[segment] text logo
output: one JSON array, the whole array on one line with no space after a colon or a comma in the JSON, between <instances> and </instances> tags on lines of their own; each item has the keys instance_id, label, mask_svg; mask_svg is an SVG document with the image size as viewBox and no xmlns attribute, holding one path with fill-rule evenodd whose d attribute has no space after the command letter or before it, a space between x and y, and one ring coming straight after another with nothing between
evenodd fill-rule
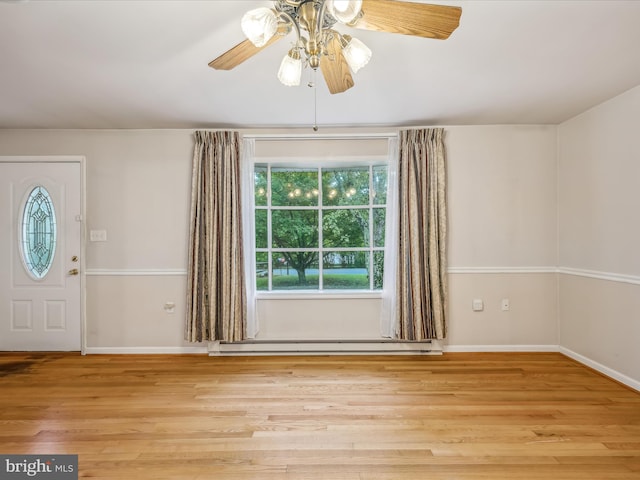
<instances>
[{"instance_id":1,"label":"text logo","mask_svg":"<svg viewBox=\"0 0 640 480\"><path fill-rule=\"evenodd\" d=\"M0 455L0 480L22 480L27 479L68 480L78 480L78 455Z\"/></svg>"}]
</instances>

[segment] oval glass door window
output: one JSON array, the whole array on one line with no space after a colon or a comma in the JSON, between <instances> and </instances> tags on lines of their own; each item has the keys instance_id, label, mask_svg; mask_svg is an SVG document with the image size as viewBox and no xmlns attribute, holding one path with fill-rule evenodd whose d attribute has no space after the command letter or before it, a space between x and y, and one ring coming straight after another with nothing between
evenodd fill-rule
<instances>
[{"instance_id":1,"label":"oval glass door window","mask_svg":"<svg viewBox=\"0 0 640 480\"><path fill-rule=\"evenodd\" d=\"M25 205L22 218L21 250L24 263L27 270L34 279L41 279L45 277L52 265L55 254L57 237L55 212L53 202L47 190L42 186L37 186L31 191Z\"/></svg>"}]
</instances>

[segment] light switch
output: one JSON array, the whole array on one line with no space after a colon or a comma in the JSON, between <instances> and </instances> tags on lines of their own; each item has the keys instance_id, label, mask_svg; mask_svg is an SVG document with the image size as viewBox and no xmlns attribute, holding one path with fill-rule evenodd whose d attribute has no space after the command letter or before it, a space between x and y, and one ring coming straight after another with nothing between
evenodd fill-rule
<instances>
[{"instance_id":1,"label":"light switch","mask_svg":"<svg viewBox=\"0 0 640 480\"><path fill-rule=\"evenodd\" d=\"M473 311L483 311L484 307L484 304L482 299L474 299L472 303L472 307Z\"/></svg>"},{"instance_id":2,"label":"light switch","mask_svg":"<svg viewBox=\"0 0 640 480\"><path fill-rule=\"evenodd\" d=\"M106 242L107 240L107 231L105 230L90 230L90 241L93 242Z\"/></svg>"}]
</instances>

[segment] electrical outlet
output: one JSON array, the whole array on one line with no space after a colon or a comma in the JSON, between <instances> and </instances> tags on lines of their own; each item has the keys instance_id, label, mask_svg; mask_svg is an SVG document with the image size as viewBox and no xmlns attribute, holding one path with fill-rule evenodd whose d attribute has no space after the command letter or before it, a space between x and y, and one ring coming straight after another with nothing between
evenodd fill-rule
<instances>
[{"instance_id":1,"label":"electrical outlet","mask_svg":"<svg viewBox=\"0 0 640 480\"><path fill-rule=\"evenodd\" d=\"M482 299L474 299L472 303L472 307L473 311L483 311L484 307L484 304Z\"/></svg>"},{"instance_id":2,"label":"electrical outlet","mask_svg":"<svg viewBox=\"0 0 640 480\"><path fill-rule=\"evenodd\" d=\"M176 306L174 302L166 302L163 307L166 313L171 314L175 313L175 306Z\"/></svg>"}]
</instances>

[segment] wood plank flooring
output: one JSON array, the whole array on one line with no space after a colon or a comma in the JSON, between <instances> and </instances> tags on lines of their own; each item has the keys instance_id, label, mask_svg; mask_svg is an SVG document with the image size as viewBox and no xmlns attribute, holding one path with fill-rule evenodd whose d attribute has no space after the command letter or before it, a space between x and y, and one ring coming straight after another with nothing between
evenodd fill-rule
<instances>
[{"instance_id":1,"label":"wood plank flooring","mask_svg":"<svg viewBox=\"0 0 640 480\"><path fill-rule=\"evenodd\" d=\"M446 354L442 356L287 356L279 357L133 356L81 356L73 354L0 354L0 454L79 454L80 478L115 479L228 480L365 480L590 479L605 480L640 479L640 394L598 374L559 354Z\"/></svg>"}]
</instances>

